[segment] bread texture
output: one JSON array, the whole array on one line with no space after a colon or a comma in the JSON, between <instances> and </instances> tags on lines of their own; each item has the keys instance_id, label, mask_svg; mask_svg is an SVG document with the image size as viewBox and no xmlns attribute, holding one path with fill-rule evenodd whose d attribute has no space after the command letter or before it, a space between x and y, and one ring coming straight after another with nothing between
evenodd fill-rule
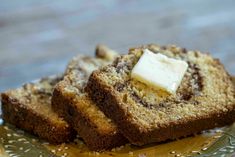
<instances>
[{"instance_id":1,"label":"bread texture","mask_svg":"<svg viewBox=\"0 0 235 157\"><path fill-rule=\"evenodd\" d=\"M92 99L107 116L112 119L122 133L132 144L141 146L145 144L164 141L170 139L171 140L197 133L204 130L222 126L235 122L235 89L230 76L226 71L218 59L214 59L208 54L204 54L198 51L188 51L184 48L181 48L173 45L169 46L159 46L152 44L144 46L130 49L129 54L118 57L112 64L95 71L91 75L87 84L86 90ZM142 54L144 49L148 49L156 53L161 53L169 57L186 61L189 66L180 86L175 94L167 94L135 80L130 77L131 72L134 66L138 61Z\"/></svg>"},{"instance_id":2,"label":"bread texture","mask_svg":"<svg viewBox=\"0 0 235 157\"><path fill-rule=\"evenodd\" d=\"M100 151L113 148L125 144L126 140L120 133L117 129L116 125L108 118L99 109L84 90L84 88L92 71L102 66L107 65L110 61L114 59L117 54L109 51L107 47L102 46L101 50L99 45L96 50L96 57L78 56L72 59L72 60L68 65L65 74L64 79L57 84L54 91L52 100L52 104L53 108L60 116L64 117L67 122L71 124L78 134L84 141L90 150Z\"/></svg>"},{"instance_id":3,"label":"bread texture","mask_svg":"<svg viewBox=\"0 0 235 157\"><path fill-rule=\"evenodd\" d=\"M38 136L43 139L47 140L48 142L57 144L60 143L67 142L71 139L76 135L72 128L70 127L68 123L58 116L58 114L53 111L51 107L51 98L53 89L55 84L63 77L59 76L57 77L53 77L41 79L41 80L35 83L28 83L23 86L19 88L7 91L1 94L2 100L2 112L4 121L14 125L33 134Z\"/></svg>"}]
</instances>

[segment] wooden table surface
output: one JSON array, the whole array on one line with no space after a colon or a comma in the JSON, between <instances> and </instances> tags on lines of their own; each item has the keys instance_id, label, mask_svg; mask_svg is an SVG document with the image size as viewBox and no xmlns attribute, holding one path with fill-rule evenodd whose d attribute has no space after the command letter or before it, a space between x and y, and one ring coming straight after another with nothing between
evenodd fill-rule
<instances>
[{"instance_id":1,"label":"wooden table surface","mask_svg":"<svg viewBox=\"0 0 235 157\"><path fill-rule=\"evenodd\" d=\"M215 57L219 58L231 74L235 75L235 0L197 0L193 1L185 0L151 0L147 1L141 0L137 1L131 0L105 0L101 1L69 0L63 1L43 0L39 1L29 0L14 1L6 0L0 0L0 92L10 88L14 88L25 82L45 76L59 73L63 71L67 62L70 58L78 53L83 53L93 55L94 49L97 43L102 43L123 53L127 52L128 48L141 44L151 43L168 44L176 44L189 49L196 49L205 52L210 52Z\"/></svg>"}]
</instances>

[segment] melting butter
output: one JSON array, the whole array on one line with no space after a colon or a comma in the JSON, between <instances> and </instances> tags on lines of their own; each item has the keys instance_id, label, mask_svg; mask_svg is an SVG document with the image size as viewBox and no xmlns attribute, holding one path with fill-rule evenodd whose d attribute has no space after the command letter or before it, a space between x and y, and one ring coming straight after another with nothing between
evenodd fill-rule
<instances>
[{"instance_id":1,"label":"melting butter","mask_svg":"<svg viewBox=\"0 0 235 157\"><path fill-rule=\"evenodd\" d=\"M140 58L136 65L134 67L131 73L131 77L139 81L157 89L160 89L168 92L172 94L175 93L181 82L187 70L188 66L187 62L180 60L170 58L160 53L156 54L151 51L147 49L145 49L143 54Z\"/></svg>"}]
</instances>

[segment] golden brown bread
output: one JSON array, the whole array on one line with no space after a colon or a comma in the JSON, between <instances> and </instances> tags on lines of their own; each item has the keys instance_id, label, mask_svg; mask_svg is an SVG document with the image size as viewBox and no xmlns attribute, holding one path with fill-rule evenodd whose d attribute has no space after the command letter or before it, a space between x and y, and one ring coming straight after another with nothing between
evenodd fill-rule
<instances>
[{"instance_id":1,"label":"golden brown bread","mask_svg":"<svg viewBox=\"0 0 235 157\"><path fill-rule=\"evenodd\" d=\"M213 59L210 55L201 53L198 51L191 51L175 46L166 46L162 47L155 45L146 46L130 49L129 55L124 55L116 59L112 65L109 65L93 72L90 77L87 85L86 90L102 111L117 124L118 128L131 143L137 145L143 145L149 143L163 141L169 139L173 139L199 132L203 130L230 124L235 121L235 91L231 78L222 65L217 59ZM156 53L161 53L170 57L188 61L189 67L181 84L175 95L166 95L161 93L138 81L131 79L130 72L146 48Z\"/></svg>"},{"instance_id":2,"label":"golden brown bread","mask_svg":"<svg viewBox=\"0 0 235 157\"><path fill-rule=\"evenodd\" d=\"M97 69L102 66L106 65L118 54L109 51L108 47L102 47L98 46L96 50L96 54L97 58L84 56L79 56L74 58L68 65L66 70L64 79L57 84L55 89L53 95L52 101L53 109L68 121L83 139L89 148L96 151L104 150L119 146L126 143L126 139L121 135L117 128L110 119L105 116L88 96L84 89L89 76L93 70Z\"/></svg>"},{"instance_id":3,"label":"golden brown bread","mask_svg":"<svg viewBox=\"0 0 235 157\"><path fill-rule=\"evenodd\" d=\"M12 124L22 129L30 132L52 143L58 143L67 142L75 136L75 132L73 130L68 124L68 123L58 116L51 108L51 98L54 85L62 78L60 77L46 78L42 79L38 82L34 83L27 83L22 87L12 90L7 91L1 94L2 98L2 112L4 121Z\"/></svg>"}]
</instances>

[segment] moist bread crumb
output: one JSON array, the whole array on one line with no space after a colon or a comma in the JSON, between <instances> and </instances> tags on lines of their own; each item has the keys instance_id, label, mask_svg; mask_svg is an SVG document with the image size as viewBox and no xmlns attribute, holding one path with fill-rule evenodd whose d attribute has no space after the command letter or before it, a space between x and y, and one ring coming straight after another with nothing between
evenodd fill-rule
<instances>
[{"instance_id":1,"label":"moist bread crumb","mask_svg":"<svg viewBox=\"0 0 235 157\"><path fill-rule=\"evenodd\" d=\"M48 142L57 144L60 143L67 142L75 137L75 133L68 123L61 118L52 110L51 105L51 98L54 85L63 77L59 76L58 77L42 78L39 82L33 83L28 83L19 88L12 90L7 91L1 94L2 100L2 112L4 121L12 124L22 129L30 132L38 136L43 139L47 140Z\"/></svg>"},{"instance_id":2,"label":"moist bread crumb","mask_svg":"<svg viewBox=\"0 0 235 157\"><path fill-rule=\"evenodd\" d=\"M155 142L160 142L169 139L174 139L200 132L200 131L230 124L235 121L235 91L231 78L217 58L213 59L209 54L204 54L198 51L187 51L186 49L175 46L159 46L152 44L150 45L130 49L129 54L118 57L112 64L95 71L91 75L87 84L86 90L92 99L107 116L112 119L126 138L133 144L138 145L142 145ZM130 74L132 69L146 48L156 53L161 53L169 57L186 61L190 65L176 93L172 95L167 94L152 88L138 81L131 79Z\"/></svg>"}]
</instances>

